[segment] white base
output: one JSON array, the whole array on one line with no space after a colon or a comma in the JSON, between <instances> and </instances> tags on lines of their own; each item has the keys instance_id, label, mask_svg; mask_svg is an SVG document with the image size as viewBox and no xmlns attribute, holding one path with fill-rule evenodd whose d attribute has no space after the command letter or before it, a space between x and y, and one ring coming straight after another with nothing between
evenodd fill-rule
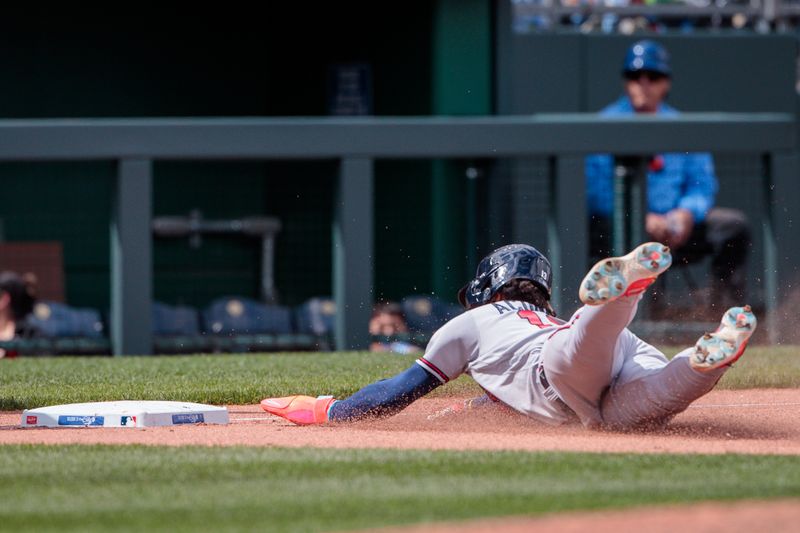
<instances>
[{"instance_id":1,"label":"white base","mask_svg":"<svg viewBox=\"0 0 800 533\"><path fill-rule=\"evenodd\" d=\"M164 401L110 401L59 405L26 410L22 412L21 427L151 427L201 423L212 424L228 424L229 420L227 408L188 402Z\"/></svg>"}]
</instances>

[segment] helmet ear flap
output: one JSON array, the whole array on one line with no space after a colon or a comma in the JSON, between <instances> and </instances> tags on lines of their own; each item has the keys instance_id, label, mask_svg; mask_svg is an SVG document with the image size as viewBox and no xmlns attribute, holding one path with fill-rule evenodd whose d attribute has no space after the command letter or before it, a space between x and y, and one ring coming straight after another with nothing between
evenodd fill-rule
<instances>
[{"instance_id":1,"label":"helmet ear flap","mask_svg":"<svg viewBox=\"0 0 800 533\"><path fill-rule=\"evenodd\" d=\"M477 278L470 281L467 293L467 300L468 306L484 303L484 297L489 289L485 285L485 278Z\"/></svg>"},{"instance_id":2,"label":"helmet ear flap","mask_svg":"<svg viewBox=\"0 0 800 533\"><path fill-rule=\"evenodd\" d=\"M487 303L492 297L492 293L491 289L487 286L482 292L480 303Z\"/></svg>"},{"instance_id":3,"label":"helmet ear flap","mask_svg":"<svg viewBox=\"0 0 800 533\"><path fill-rule=\"evenodd\" d=\"M458 292L458 300L461 305L467 309L476 305L485 303L491 296L491 288L486 286L486 278L483 276L470 281Z\"/></svg>"}]
</instances>

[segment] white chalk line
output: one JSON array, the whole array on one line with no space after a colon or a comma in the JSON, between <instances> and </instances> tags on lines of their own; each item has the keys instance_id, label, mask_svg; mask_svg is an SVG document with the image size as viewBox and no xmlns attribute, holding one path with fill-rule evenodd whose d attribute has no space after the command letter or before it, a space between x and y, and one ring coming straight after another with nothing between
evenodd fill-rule
<instances>
[{"instance_id":1,"label":"white chalk line","mask_svg":"<svg viewBox=\"0 0 800 533\"><path fill-rule=\"evenodd\" d=\"M780 403L748 403L726 404L693 404L688 407L693 408L720 408L743 407L756 407L763 408L789 406L800 406L800 402L782 402Z\"/></svg>"},{"instance_id":2,"label":"white chalk line","mask_svg":"<svg viewBox=\"0 0 800 533\"><path fill-rule=\"evenodd\" d=\"M231 423L236 422L255 421L274 420L275 418L276 417L265 416L263 417L257 417L233 418L229 420Z\"/></svg>"}]
</instances>

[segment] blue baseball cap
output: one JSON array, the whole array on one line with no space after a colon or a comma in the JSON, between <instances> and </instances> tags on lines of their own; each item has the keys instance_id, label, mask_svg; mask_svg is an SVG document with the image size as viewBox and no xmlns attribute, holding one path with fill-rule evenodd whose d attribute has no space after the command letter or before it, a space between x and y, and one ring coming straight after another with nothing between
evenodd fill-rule
<instances>
[{"instance_id":1,"label":"blue baseball cap","mask_svg":"<svg viewBox=\"0 0 800 533\"><path fill-rule=\"evenodd\" d=\"M669 54L665 48L656 42L649 40L642 40L633 44L629 49L625 57L623 65L623 75L627 73L642 71L654 72L668 77L671 76L671 69L669 63Z\"/></svg>"}]
</instances>

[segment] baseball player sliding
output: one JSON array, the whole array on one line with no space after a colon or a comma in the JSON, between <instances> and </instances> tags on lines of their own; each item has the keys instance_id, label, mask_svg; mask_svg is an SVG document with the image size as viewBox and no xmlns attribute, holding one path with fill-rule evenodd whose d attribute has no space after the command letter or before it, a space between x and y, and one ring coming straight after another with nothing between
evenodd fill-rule
<instances>
[{"instance_id":1,"label":"baseball player sliding","mask_svg":"<svg viewBox=\"0 0 800 533\"><path fill-rule=\"evenodd\" d=\"M588 427L617 429L665 423L712 389L729 367L742 355L757 323L749 306L734 307L726 311L717 330L700 338L694 347L686 349L669 361L662 353L626 329L634 317L642 294L671 264L670 248L652 241L641 245L625 256L604 259L593 266L580 285L579 296L584 305L566 322L558 319L550 304L552 269L547 258L530 245L514 244L497 249L480 262L475 278L462 288L457 298L467 311L448 322L433 335L423 356L401 374L368 385L347 399L303 396L264 399L261 403L262 409L300 425L352 421L395 414L423 395L466 372L488 393L482 400L466 402L469 407L498 401L523 414L547 423L558 424L577 419Z\"/></svg>"}]
</instances>

